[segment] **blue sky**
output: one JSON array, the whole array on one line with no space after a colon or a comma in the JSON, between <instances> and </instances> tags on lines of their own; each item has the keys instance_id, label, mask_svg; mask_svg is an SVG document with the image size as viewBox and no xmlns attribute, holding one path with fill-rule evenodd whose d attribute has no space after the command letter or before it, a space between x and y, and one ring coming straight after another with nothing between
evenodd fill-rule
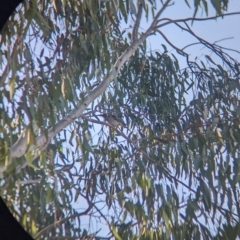
<instances>
[{"instance_id":1,"label":"blue sky","mask_svg":"<svg viewBox=\"0 0 240 240\"><path fill-rule=\"evenodd\" d=\"M240 15L236 15L234 16L228 16L223 19L219 18L216 20L212 20L203 22L195 22L192 26L190 21L189 24L195 33L211 43L227 38L233 38L231 39L224 40L218 43L221 46L235 49L240 51L240 27L238 27L240 23ZM189 43L197 42L196 39L172 24L168 26L161 29L167 37L177 46L181 48L185 47ZM176 19L189 17L193 17L194 8L192 3L191 9L185 4L183 0L177 0L174 5L167 8L163 13L162 17L167 17L172 19ZM200 45L195 45L186 49L186 50L191 56L194 60L196 56L201 57L203 56L203 53L210 54L209 50ZM160 35L157 35L148 40L151 45L151 50L158 49L162 49L160 43L164 41ZM229 4L228 12L235 12L240 11L240 0L232 0ZM215 11L208 0L209 4L209 11L208 16L215 16ZM205 13L201 8L195 17L206 17ZM145 28L147 27L147 23L143 21L142 27ZM232 52L231 53L232 56L236 56L238 55ZM188 1L191 3L194 1ZM171 47L169 49L171 52Z\"/></svg>"}]
</instances>

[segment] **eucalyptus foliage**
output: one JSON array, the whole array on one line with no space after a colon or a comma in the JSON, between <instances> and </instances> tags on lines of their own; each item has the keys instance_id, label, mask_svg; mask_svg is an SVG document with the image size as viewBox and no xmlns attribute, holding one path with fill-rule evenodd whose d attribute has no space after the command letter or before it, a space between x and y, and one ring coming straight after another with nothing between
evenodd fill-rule
<instances>
[{"instance_id":1,"label":"eucalyptus foliage","mask_svg":"<svg viewBox=\"0 0 240 240\"><path fill-rule=\"evenodd\" d=\"M23 2L1 32L0 120L0 139L1 193L14 215L31 235L37 239L130 239L235 239L240 233L239 181L240 161L239 148L240 140L239 63L227 50L216 44L211 44L194 33L190 25L196 21L213 19L233 14L227 12L228 0L212 0L210 4L206 0L182 1L182 5L193 6L193 17L186 19L161 19L161 15L174 1L137 0L96 0L42 1L32 0ZM163 32L162 27L171 24L175 25L197 39L198 43L211 50L211 54L200 61L191 61L189 52L174 45ZM100 117L105 113L114 113L125 121L127 128L113 128ZM161 50L149 51L147 38L153 34L160 34L165 40L161 46ZM208 7L214 7L217 16L208 17ZM150 27L145 32L139 27L146 19ZM207 17L196 18L199 9L204 10ZM180 66L179 57L185 60L185 66ZM169 46L176 50L176 54L168 51Z\"/></svg>"}]
</instances>

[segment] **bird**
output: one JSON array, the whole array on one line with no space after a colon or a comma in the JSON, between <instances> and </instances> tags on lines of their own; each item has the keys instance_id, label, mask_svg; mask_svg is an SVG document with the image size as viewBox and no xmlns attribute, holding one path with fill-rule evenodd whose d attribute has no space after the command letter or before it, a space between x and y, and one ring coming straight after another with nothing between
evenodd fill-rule
<instances>
[{"instance_id":1,"label":"bird","mask_svg":"<svg viewBox=\"0 0 240 240\"><path fill-rule=\"evenodd\" d=\"M99 115L103 117L105 121L106 121L111 125L114 127L119 127L117 126L125 127L125 125L124 121L120 118L113 114L101 114L103 115Z\"/></svg>"}]
</instances>

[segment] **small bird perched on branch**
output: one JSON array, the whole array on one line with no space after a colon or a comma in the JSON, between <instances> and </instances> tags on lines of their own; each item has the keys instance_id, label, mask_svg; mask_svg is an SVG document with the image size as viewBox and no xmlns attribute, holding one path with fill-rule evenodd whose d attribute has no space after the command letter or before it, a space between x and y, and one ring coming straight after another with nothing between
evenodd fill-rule
<instances>
[{"instance_id":1,"label":"small bird perched on branch","mask_svg":"<svg viewBox=\"0 0 240 240\"><path fill-rule=\"evenodd\" d=\"M99 115L103 117L105 121L106 121L111 125L114 127L116 127L120 126L125 127L125 124L123 120L115 115L111 114L101 114L103 115Z\"/></svg>"}]
</instances>

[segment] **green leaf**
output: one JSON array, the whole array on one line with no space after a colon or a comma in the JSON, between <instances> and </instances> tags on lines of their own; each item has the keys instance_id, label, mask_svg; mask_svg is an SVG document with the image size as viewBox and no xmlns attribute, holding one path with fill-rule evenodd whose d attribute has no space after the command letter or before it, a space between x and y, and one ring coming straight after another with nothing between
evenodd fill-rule
<instances>
[{"instance_id":1,"label":"green leaf","mask_svg":"<svg viewBox=\"0 0 240 240\"><path fill-rule=\"evenodd\" d=\"M129 0L130 6L130 10L132 14L136 15L137 13L137 11L134 3L133 0Z\"/></svg>"},{"instance_id":2,"label":"green leaf","mask_svg":"<svg viewBox=\"0 0 240 240\"><path fill-rule=\"evenodd\" d=\"M202 0L204 7L206 15L208 16L208 4L206 0Z\"/></svg>"},{"instance_id":3,"label":"green leaf","mask_svg":"<svg viewBox=\"0 0 240 240\"><path fill-rule=\"evenodd\" d=\"M211 0L211 2L217 13L217 15L221 15L221 4L222 4L220 0Z\"/></svg>"},{"instance_id":4,"label":"green leaf","mask_svg":"<svg viewBox=\"0 0 240 240\"><path fill-rule=\"evenodd\" d=\"M211 209L211 195L208 187L205 182L201 179L200 182L200 187L202 192L205 205L205 209L208 211L212 210Z\"/></svg>"},{"instance_id":5,"label":"green leaf","mask_svg":"<svg viewBox=\"0 0 240 240\"><path fill-rule=\"evenodd\" d=\"M185 0L185 2L189 8L191 8L188 1L189 0Z\"/></svg>"},{"instance_id":6,"label":"green leaf","mask_svg":"<svg viewBox=\"0 0 240 240\"><path fill-rule=\"evenodd\" d=\"M114 237L118 240L122 240L122 239L118 233L115 226L112 225L112 230Z\"/></svg>"},{"instance_id":7,"label":"green leaf","mask_svg":"<svg viewBox=\"0 0 240 240\"><path fill-rule=\"evenodd\" d=\"M195 17L196 15L200 4L200 0L194 0L194 4L195 10L193 16L194 19ZM193 23L194 20L191 22Z\"/></svg>"},{"instance_id":8,"label":"green leaf","mask_svg":"<svg viewBox=\"0 0 240 240\"><path fill-rule=\"evenodd\" d=\"M125 9L124 2L123 1L119 1L119 6L120 10L124 17L125 22L127 23L127 19L128 19L126 10ZM132 1L130 0L129 0L130 2Z\"/></svg>"},{"instance_id":9,"label":"green leaf","mask_svg":"<svg viewBox=\"0 0 240 240\"><path fill-rule=\"evenodd\" d=\"M83 35L81 33L80 35L80 41L81 45L85 51L87 55L88 53L89 55L87 47L86 42Z\"/></svg>"},{"instance_id":10,"label":"green leaf","mask_svg":"<svg viewBox=\"0 0 240 240\"><path fill-rule=\"evenodd\" d=\"M202 157L199 155L197 155L194 162L194 166L196 173L198 170L199 169L203 169Z\"/></svg>"},{"instance_id":11,"label":"green leaf","mask_svg":"<svg viewBox=\"0 0 240 240\"><path fill-rule=\"evenodd\" d=\"M9 82L10 80L9 86L10 100L14 99L13 98L13 97L15 90L15 79L10 79Z\"/></svg>"},{"instance_id":12,"label":"green leaf","mask_svg":"<svg viewBox=\"0 0 240 240\"><path fill-rule=\"evenodd\" d=\"M228 189L227 192L227 202L229 210L230 211L232 211L232 206L233 208L232 201L232 193L231 189Z\"/></svg>"},{"instance_id":13,"label":"green leaf","mask_svg":"<svg viewBox=\"0 0 240 240\"><path fill-rule=\"evenodd\" d=\"M41 29L43 32L46 38L48 35L49 29L50 29L48 24L41 14L40 13L39 11L35 10L34 13L34 18L38 25Z\"/></svg>"},{"instance_id":14,"label":"green leaf","mask_svg":"<svg viewBox=\"0 0 240 240\"><path fill-rule=\"evenodd\" d=\"M163 44L161 44L164 49L164 53L167 53L168 52L167 47Z\"/></svg>"},{"instance_id":15,"label":"green leaf","mask_svg":"<svg viewBox=\"0 0 240 240\"><path fill-rule=\"evenodd\" d=\"M205 56L211 63L215 64L214 61L209 57L211 56L206 55Z\"/></svg>"}]
</instances>

